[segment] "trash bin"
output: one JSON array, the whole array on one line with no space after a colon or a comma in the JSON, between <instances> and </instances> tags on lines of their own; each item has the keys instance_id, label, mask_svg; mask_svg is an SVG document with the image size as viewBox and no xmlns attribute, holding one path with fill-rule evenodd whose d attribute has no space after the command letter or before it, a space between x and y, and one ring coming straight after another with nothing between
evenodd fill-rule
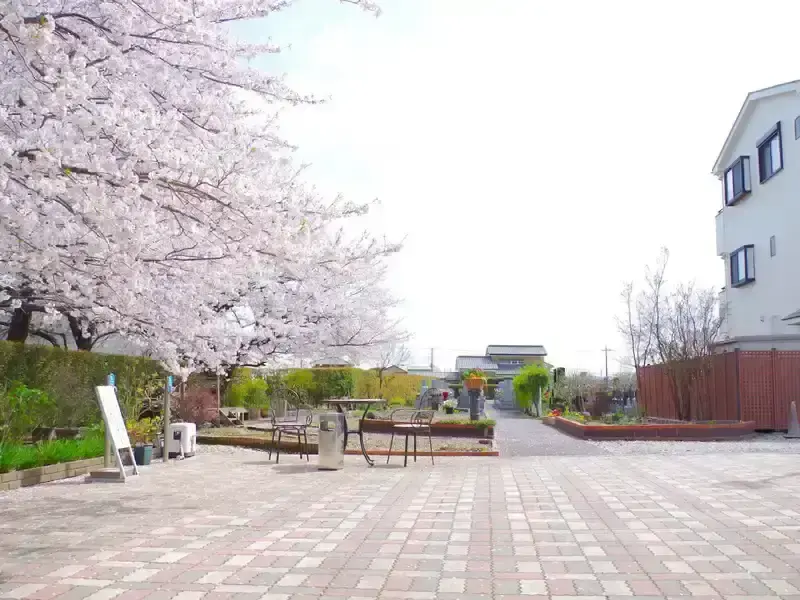
<instances>
[{"instance_id":1,"label":"trash bin","mask_svg":"<svg viewBox=\"0 0 800 600\"><path fill-rule=\"evenodd\" d=\"M336 412L334 413L324 413L319 416L318 461L318 468L321 470L336 470L344 468L344 445L345 415L341 413Z\"/></svg>"}]
</instances>

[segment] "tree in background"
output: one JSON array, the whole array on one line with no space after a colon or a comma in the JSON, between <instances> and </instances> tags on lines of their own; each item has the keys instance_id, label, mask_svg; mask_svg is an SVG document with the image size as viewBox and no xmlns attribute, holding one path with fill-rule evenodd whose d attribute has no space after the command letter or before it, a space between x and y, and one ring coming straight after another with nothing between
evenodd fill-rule
<instances>
[{"instance_id":1,"label":"tree in background","mask_svg":"<svg viewBox=\"0 0 800 600\"><path fill-rule=\"evenodd\" d=\"M513 378L513 387L520 406L526 413L532 413L534 405L536 408L536 416L540 416L538 403L539 393L547 387L550 378L548 370L544 365L538 364L532 364L524 366L519 374Z\"/></svg>"},{"instance_id":2,"label":"tree in background","mask_svg":"<svg viewBox=\"0 0 800 600\"><path fill-rule=\"evenodd\" d=\"M394 366L399 366L406 363L410 358L411 354L408 348L402 343L390 343L385 345L381 348L376 369L378 375L379 385L379 397L384 398L384 387L387 370Z\"/></svg>"},{"instance_id":3,"label":"tree in background","mask_svg":"<svg viewBox=\"0 0 800 600\"><path fill-rule=\"evenodd\" d=\"M622 292L626 307L625 317L619 321L621 333L625 336L637 373L637 389L641 390L641 368L657 361L664 366L671 382L677 419L684 420L691 418L690 394L694 383L708 374L710 367L710 358L719 335L721 324L717 294L713 288L702 288L691 282L668 287L665 275L669 254L666 248L661 253L655 268L646 270L645 289L634 296L633 285L628 283ZM701 404L697 408L701 413L705 407Z\"/></svg>"},{"instance_id":4,"label":"tree in background","mask_svg":"<svg viewBox=\"0 0 800 600\"><path fill-rule=\"evenodd\" d=\"M601 385L601 380L597 377L582 371L570 371L565 374L565 376L559 379L555 386L555 395L559 398L565 400L569 408L582 412L585 410L585 402L590 395Z\"/></svg>"}]
</instances>

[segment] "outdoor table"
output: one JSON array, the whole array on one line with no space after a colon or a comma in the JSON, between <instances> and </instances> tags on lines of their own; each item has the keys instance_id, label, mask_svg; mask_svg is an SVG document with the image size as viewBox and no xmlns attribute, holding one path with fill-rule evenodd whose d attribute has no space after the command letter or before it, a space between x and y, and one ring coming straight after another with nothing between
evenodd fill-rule
<instances>
[{"instance_id":1,"label":"outdoor table","mask_svg":"<svg viewBox=\"0 0 800 600\"><path fill-rule=\"evenodd\" d=\"M330 399L326 402L335 406L337 411L345 415L344 424L344 448L346 451L349 434L347 420L346 405L355 405L364 407L364 411L360 420L358 430L351 433L358 433L362 454L369 466L374 466L374 461L369 456L364 442L363 431L363 423L371 406L377 404L385 404L387 400L381 399L358 399L342 398L340 399Z\"/></svg>"},{"instance_id":2,"label":"outdoor table","mask_svg":"<svg viewBox=\"0 0 800 600\"><path fill-rule=\"evenodd\" d=\"M233 416L234 418L243 422L245 417L249 415L249 411L247 408L239 407L222 407L221 409L225 415L229 417Z\"/></svg>"}]
</instances>

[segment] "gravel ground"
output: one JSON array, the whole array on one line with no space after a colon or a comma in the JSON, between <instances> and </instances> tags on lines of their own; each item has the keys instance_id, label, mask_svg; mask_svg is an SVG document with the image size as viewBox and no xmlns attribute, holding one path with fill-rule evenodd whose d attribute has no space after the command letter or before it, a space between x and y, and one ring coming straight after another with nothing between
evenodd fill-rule
<instances>
[{"instance_id":1,"label":"gravel ground","mask_svg":"<svg viewBox=\"0 0 800 600\"><path fill-rule=\"evenodd\" d=\"M432 437L434 450L479 450L483 449L490 450L495 449L490 445L479 444L477 439L445 437ZM199 431L199 435L226 436L244 436L268 440L272 439L272 434L243 428L230 427L206 429ZM386 434L368 433L365 438L368 449L388 449L392 437ZM351 435L348 440L348 449L360 449L358 437ZM403 450L405 438L396 436L393 445L393 450ZM418 437L418 450L425 450L429 448L428 438ZM317 443L317 432L316 428L309 428L308 433L309 443ZM409 449L413 448L413 438L409 438ZM288 436L283 439L291 440L296 438Z\"/></svg>"},{"instance_id":2,"label":"gravel ground","mask_svg":"<svg viewBox=\"0 0 800 600\"><path fill-rule=\"evenodd\" d=\"M770 434L759 434L746 440L709 442L679 441L672 442L666 441L597 441L585 442L604 452L616 455L652 454L676 455L734 453L767 453L800 454L800 439L787 439L780 432Z\"/></svg>"},{"instance_id":3,"label":"gravel ground","mask_svg":"<svg viewBox=\"0 0 800 600\"><path fill-rule=\"evenodd\" d=\"M605 449L594 445L586 441L574 438L544 424L540 421L524 415L516 411L494 410L492 406L487 404L486 412L488 417L498 421L494 431L501 457L561 456L580 456L603 455L609 452Z\"/></svg>"},{"instance_id":4,"label":"gravel ground","mask_svg":"<svg viewBox=\"0 0 800 600\"><path fill-rule=\"evenodd\" d=\"M534 419L513 411L499 411L489 407L486 413L498 422L495 431L500 452L502 457L535 456L652 455L676 455L750 453L800 454L800 439L786 439L782 433L759 434L744 440L712 442L672 441L590 441L574 438Z\"/></svg>"}]
</instances>

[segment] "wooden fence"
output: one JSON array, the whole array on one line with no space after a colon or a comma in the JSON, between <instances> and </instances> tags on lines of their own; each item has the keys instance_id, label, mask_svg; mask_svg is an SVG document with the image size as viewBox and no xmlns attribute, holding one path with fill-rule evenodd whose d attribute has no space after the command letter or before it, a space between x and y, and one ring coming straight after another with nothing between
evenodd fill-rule
<instances>
[{"instance_id":1,"label":"wooden fence","mask_svg":"<svg viewBox=\"0 0 800 600\"><path fill-rule=\"evenodd\" d=\"M789 406L792 400L800 401L800 351L737 351L715 355L704 359L705 362L695 361L683 365L684 372L692 372L691 382L687 380L687 396L686 403L690 420L731 420L754 421L759 430L787 430ZM669 370L665 365L654 365L639 369L639 401L648 416L672 419L678 418L677 397Z\"/></svg>"}]
</instances>

